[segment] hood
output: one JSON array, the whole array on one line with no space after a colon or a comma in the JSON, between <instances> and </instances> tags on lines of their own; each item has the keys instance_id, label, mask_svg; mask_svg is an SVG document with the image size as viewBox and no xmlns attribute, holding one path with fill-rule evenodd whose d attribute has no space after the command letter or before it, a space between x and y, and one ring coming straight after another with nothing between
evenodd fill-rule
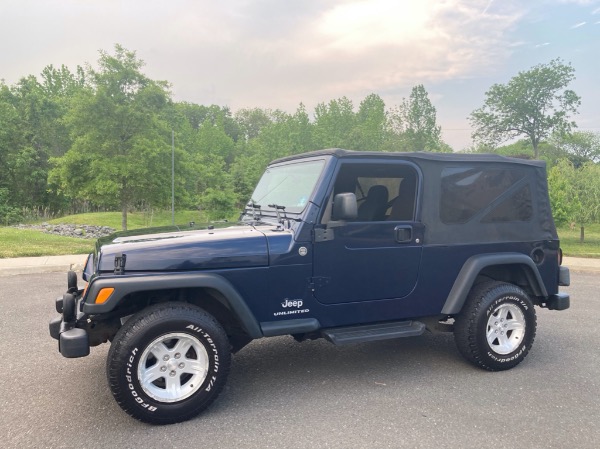
<instances>
[{"instance_id":1,"label":"hood","mask_svg":"<svg viewBox=\"0 0 600 449\"><path fill-rule=\"evenodd\" d=\"M115 257L124 254L126 258L124 272L163 271L186 271L193 270L268 266L268 254L267 239L263 233L251 226L232 226L224 229L218 229L152 233L125 236L114 235L110 243L100 242L98 272L113 272L115 268Z\"/></svg>"}]
</instances>

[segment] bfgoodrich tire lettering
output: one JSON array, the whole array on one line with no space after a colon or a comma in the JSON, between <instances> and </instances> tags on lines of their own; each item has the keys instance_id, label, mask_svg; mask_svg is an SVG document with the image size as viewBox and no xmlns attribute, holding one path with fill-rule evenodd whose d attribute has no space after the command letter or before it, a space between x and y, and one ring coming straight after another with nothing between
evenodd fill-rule
<instances>
[{"instance_id":1,"label":"bfgoodrich tire lettering","mask_svg":"<svg viewBox=\"0 0 600 449\"><path fill-rule=\"evenodd\" d=\"M165 424L185 421L197 415L214 401L224 386L229 371L230 361L229 343L223 329L213 317L198 307L183 303L163 303L151 307L130 318L116 335L108 355L107 368L108 381L113 394L120 406L130 415L142 421L157 424Z\"/></svg>"},{"instance_id":2,"label":"bfgoodrich tire lettering","mask_svg":"<svg viewBox=\"0 0 600 449\"><path fill-rule=\"evenodd\" d=\"M520 363L526 356L532 346L536 331L536 315L532 302L523 290L512 284L493 281L479 284L472 289L461 312L456 318L454 335L457 346L462 355L468 360L479 367L492 371L496 371L509 369Z\"/></svg>"}]
</instances>

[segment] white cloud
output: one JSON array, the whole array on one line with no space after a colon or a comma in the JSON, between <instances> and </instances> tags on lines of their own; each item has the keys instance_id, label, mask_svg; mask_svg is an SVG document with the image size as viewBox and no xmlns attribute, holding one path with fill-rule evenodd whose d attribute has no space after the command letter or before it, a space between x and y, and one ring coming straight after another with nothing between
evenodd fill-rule
<instances>
[{"instance_id":1,"label":"white cloud","mask_svg":"<svg viewBox=\"0 0 600 449\"><path fill-rule=\"evenodd\" d=\"M219 62L228 66L232 73L222 74L225 79L237 76L242 80L257 82L250 89L241 82L231 91L232 97L245 104L258 104L265 95L276 94L282 108L288 100L311 102L316 99L325 100L340 95L362 95L366 92L410 86L419 83L472 76L473 72L491 71L507 57L514 47L509 32L521 15L511 2L496 4L482 15L489 2L485 0L470 2L454 0L415 0L399 2L395 0L373 0L369 1L337 1L329 8L324 5L311 16L304 17L275 36L238 35L231 39L240 41L240 50L236 52L219 46L223 56ZM249 5L249 20L258 12Z\"/></svg>"},{"instance_id":2,"label":"white cloud","mask_svg":"<svg viewBox=\"0 0 600 449\"><path fill-rule=\"evenodd\" d=\"M576 29L581 27L585 25L586 25L587 22L583 21L585 22L580 22L570 27L570 29Z\"/></svg>"}]
</instances>

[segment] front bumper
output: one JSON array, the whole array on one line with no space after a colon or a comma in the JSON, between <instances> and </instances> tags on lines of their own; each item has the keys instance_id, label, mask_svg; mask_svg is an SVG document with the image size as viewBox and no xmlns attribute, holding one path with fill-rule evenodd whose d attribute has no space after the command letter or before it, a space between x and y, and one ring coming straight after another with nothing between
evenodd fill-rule
<instances>
[{"instance_id":1,"label":"front bumper","mask_svg":"<svg viewBox=\"0 0 600 449\"><path fill-rule=\"evenodd\" d=\"M86 319L86 315L80 311L80 304L83 290L78 290L76 284L77 279L75 273L70 271L68 277L68 290L63 296L56 299L56 311L62 315L51 320L49 324L49 330L50 336L59 341L59 351L64 357L71 358L83 357L89 355L90 351L90 344L87 330L77 326L84 325Z\"/></svg>"}]
</instances>

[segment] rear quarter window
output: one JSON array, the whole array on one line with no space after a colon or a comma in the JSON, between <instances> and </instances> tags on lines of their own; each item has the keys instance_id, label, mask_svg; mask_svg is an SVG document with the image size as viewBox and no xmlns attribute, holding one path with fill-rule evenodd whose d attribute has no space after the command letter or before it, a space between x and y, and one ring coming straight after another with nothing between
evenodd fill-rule
<instances>
[{"instance_id":1,"label":"rear quarter window","mask_svg":"<svg viewBox=\"0 0 600 449\"><path fill-rule=\"evenodd\" d=\"M461 224L467 222L483 213L492 204L492 208L480 220L484 223L520 221L529 221L532 216L532 199L531 190L525 181L526 173L523 169L514 168L470 167L447 167L442 171L440 209L440 220L447 224Z\"/></svg>"}]
</instances>

